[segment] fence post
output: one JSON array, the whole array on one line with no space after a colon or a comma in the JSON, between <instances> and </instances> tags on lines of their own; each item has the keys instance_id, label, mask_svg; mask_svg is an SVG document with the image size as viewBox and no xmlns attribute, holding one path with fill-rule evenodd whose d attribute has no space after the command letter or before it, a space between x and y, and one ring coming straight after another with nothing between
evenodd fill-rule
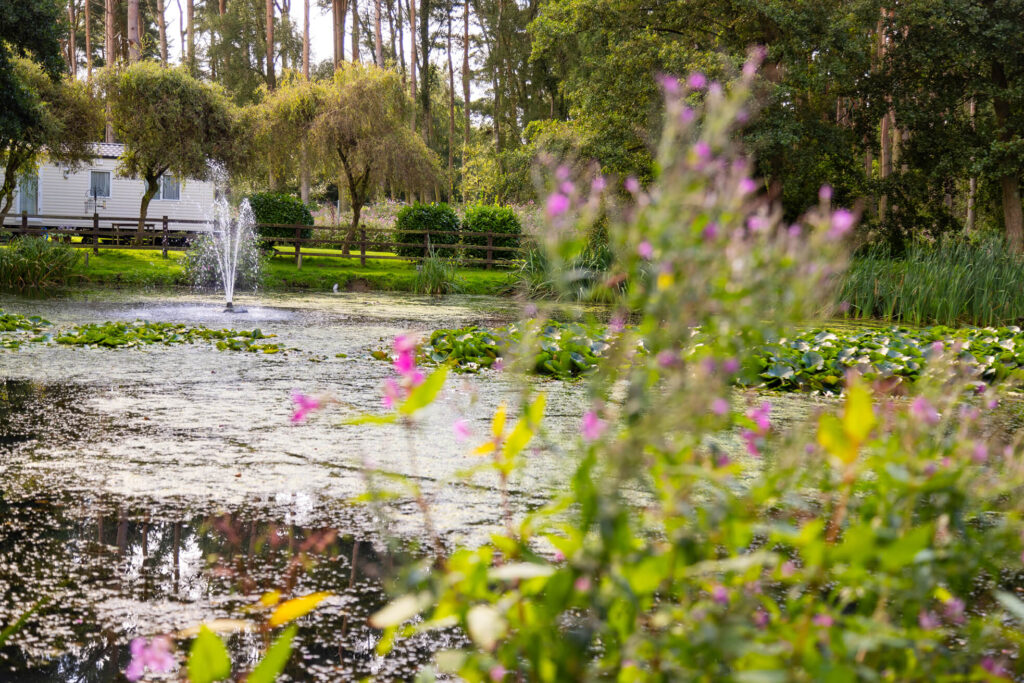
<instances>
[{"instance_id":1,"label":"fence post","mask_svg":"<svg viewBox=\"0 0 1024 683\"><path fill-rule=\"evenodd\" d=\"M425 259L429 257L430 247L430 231L428 227L423 235L425 240L424 245L424 253L423 258Z\"/></svg>"},{"instance_id":2,"label":"fence post","mask_svg":"<svg viewBox=\"0 0 1024 683\"><path fill-rule=\"evenodd\" d=\"M21 226L22 234L26 236L28 229L28 220L27 215L28 217L27 211L22 210L21 215Z\"/></svg>"},{"instance_id":3,"label":"fence post","mask_svg":"<svg viewBox=\"0 0 1024 683\"><path fill-rule=\"evenodd\" d=\"M169 241L168 230L168 218L165 214L162 218L162 256L164 259L168 259L168 245Z\"/></svg>"},{"instance_id":4,"label":"fence post","mask_svg":"<svg viewBox=\"0 0 1024 683\"><path fill-rule=\"evenodd\" d=\"M299 241L301 238L301 227L296 225L295 230L295 255L297 270L301 270L302 263L301 244Z\"/></svg>"},{"instance_id":5,"label":"fence post","mask_svg":"<svg viewBox=\"0 0 1024 683\"><path fill-rule=\"evenodd\" d=\"M360 231L360 265L365 267L366 263L366 249L367 251L366 233L365 229L361 228Z\"/></svg>"},{"instance_id":6,"label":"fence post","mask_svg":"<svg viewBox=\"0 0 1024 683\"><path fill-rule=\"evenodd\" d=\"M93 220L93 253L98 255L99 233L99 218L98 214L94 209Z\"/></svg>"},{"instance_id":7,"label":"fence post","mask_svg":"<svg viewBox=\"0 0 1024 683\"><path fill-rule=\"evenodd\" d=\"M493 262L493 238L492 234L488 233L487 238L487 258L486 269L491 271Z\"/></svg>"}]
</instances>

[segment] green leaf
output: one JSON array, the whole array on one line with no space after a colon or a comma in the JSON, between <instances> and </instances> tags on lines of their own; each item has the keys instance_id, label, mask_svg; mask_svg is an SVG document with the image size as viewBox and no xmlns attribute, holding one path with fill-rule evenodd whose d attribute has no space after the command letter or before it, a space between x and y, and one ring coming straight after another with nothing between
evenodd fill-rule
<instances>
[{"instance_id":1,"label":"green leaf","mask_svg":"<svg viewBox=\"0 0 1024 683\"><path fill-rule=\"evenodd\" d=\"M201 626L200 630L190 649L187 665L188 672L191 683L211 683L228 678L231 674L231 661L229 653L222 639L205 626Z\"/></svg>"},{"instance_id":2,"label":"green leaf","mask_svg":"<svg viewBox=\"0 0 1024 683\"><path fill-rule=\"evenodd\" d=\"M248 677L246 683L273 683L284 669L290 657L292 647L292 643L297 632L297 626L293 625L285 630L275 641L267 651L264 657Z\"/></svg>"},{"instance_id":3,"label":"green leaf","mask_svg":"<svg viewBox=\"0 0 1024 683\"><path fill-rule=\"evenodd\" d=\"M448 372L448 367L440 367L432 373L419 385L413 389L407 399L399 405L399 412L404 415L412 415L421 409L431 404L444 385Z\"/></svg>"}]
</instances>

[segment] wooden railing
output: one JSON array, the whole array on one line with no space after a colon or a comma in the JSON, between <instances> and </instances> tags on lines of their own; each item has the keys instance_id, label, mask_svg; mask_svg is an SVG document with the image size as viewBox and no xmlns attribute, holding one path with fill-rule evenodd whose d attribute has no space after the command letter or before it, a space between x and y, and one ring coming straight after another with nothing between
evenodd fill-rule
<instances>
[{"instance_id":1,"label":"wooden railing","mask_svg":"<svg viewBox=\"0 0 1024 683\"><path fill-rule=\"evenodd\" d=\"M468 265L483 265L489 270L495 266L509 265L519 258L520 246L500 246L494 243L500 238L507 240L512 236L504 233L461 231L408 230L401 233L407 236L422 235L422 239L414 242L395 242L395 231L362 226L354 235L348 225L269 224L258 224L256 228L275 228L294 233L287 236L259 236L260 243L286 255L277 247L292 248L297 267L301 268L303 256L359 259L364 267L367 259L417 261L427 258L435 250L443 253L484 252L485 258L470 258L462 254L461 262ZM22 213L16 216L9 216L5 225L0 226L0 243L18 236L44 236L69 243L73 248L92 249L95 254L100 248L121 250L160 249L165 259L169 251L185 251L193 239L204 232L205 220L147 217L144 231L138 232L139 217L77 216ZM521 244L532 238L523 235L514 237ZM73 221L89 225L63 225L61 221ZM9 224L12 218L19 220L16 225ZM40 222L53 227L37 227ZM407 255L397 255L400 247Z\"/></svg>"}]
</instances>

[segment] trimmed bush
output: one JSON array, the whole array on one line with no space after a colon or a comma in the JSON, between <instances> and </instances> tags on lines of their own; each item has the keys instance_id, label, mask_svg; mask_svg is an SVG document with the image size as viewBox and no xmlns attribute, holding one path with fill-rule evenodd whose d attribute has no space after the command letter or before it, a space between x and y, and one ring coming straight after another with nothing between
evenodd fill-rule
<instances>
[{"instance_id":1,"label":"trimmed bush","mask_svg":"<svg viewBox=\"0 0 1024 683\"><path fill-rule=\"evenodd\" d=\"M457 232L459 228L459 220L454 210L447 203L431 204L417 203L402 209L397 216L394 241L414 246L401 246L396 248L396 253L401 256L424 256L426 252L426 234L420 231L430 230L430 244L455 244L458 239L456 235L444 236L439 233ZM453 248L438 248L431 251L438 256L453 256L457 250Z\"/></svg>"},{"instance_id":2,"label":"trimmed bush","mask_svg":"<svg viewBox=\"0 0 1024 683\"><path fill-rule=\"evenodd\" d=\"M510 247L516 249L520 246L522 227L518 217L512 207L478 204L466 208L463 223L463 231L478 233L501 233L501 236L495 235L492 239L492 246L497 247ZM487 259L487 235L464 235L462 242L468 246L479 246L484 248L473 248L465 250L465 255L469 258ZM492 253L494 260L511 260L518 257L518 251L509 251L497 250Z\"/></svg>"},{"instance_id":3,"label":"trimmed bush","mask_svg":"<svg viewBox=\"0 0 1024 683\"><path fill-rule=\"evenodd\" d=\"M66 285L78 260L78 253L69 244L48 240L44 237L17 237L4 247L0 247L0 290L39 293Z\"/></svg>"},{"instance_id":4,"label":"trimmed bush","mask_svg":"<svg viewBox=\"0 0 1024 683\"><path fill-rule=\"evenodd\" d=\"M290 194L265 192L251 195L247 198L253 211L255 219L258 224L270 223L287 224L314 225L313 217L308 207L299 199ZM295 238L295 230L290 228L268 227L260 225L257 229L258 236L266 238ZM301 231L301 237L308 240L312 235L312 229Z\"/></svg>"}]
</instances>

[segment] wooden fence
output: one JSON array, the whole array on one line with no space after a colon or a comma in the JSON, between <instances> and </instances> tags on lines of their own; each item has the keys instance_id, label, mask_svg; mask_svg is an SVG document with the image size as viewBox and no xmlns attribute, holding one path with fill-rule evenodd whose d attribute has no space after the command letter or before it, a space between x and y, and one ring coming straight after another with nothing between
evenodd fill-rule
<instances>
[{"instance_id":1,"label":"wooden fence","mask_svg":"<svg viewBox=\"0 0 1024 683\"><path fill-rule=\"evenodd\" d=\"M321 226L274 224L258 224L257 228L275 228L294 232L293 236L259 236L260 242L271 247L293 248L296 265L301 269L303 254L308 256L359 259L364 267L367 259L421 261L435 251L447 252L468 250L486 253L486 258L460 258L463 264L482 265L488 268L510 265L519 258L520 246L501 246L494 244L497 239L515 237L505 233L460 231L406 230L402 235L422 235L422 240L411 242L394 242L394 231L368 227L361 228L350 238L350 227L345 225ZM165 259L169 251L185 251L193 239L204 233L205 220L173 219L167 216L147 217L145 228L140 234L137 228L139 217L76 216L21 213L18 225L0 225L0 243L22 235L44 236L69 243L73 248L92 249L95 254L100 248L121 250L160 249ZM399 247L406 251L418 250L415 255L396 255ZM521 234L516 241L522 243L533 238ZM61 227L36 227L40 222ZM74 221L79 226L61 222ZM313 233L305 238L302 233Z\"/></svg>"}]
</instances>

